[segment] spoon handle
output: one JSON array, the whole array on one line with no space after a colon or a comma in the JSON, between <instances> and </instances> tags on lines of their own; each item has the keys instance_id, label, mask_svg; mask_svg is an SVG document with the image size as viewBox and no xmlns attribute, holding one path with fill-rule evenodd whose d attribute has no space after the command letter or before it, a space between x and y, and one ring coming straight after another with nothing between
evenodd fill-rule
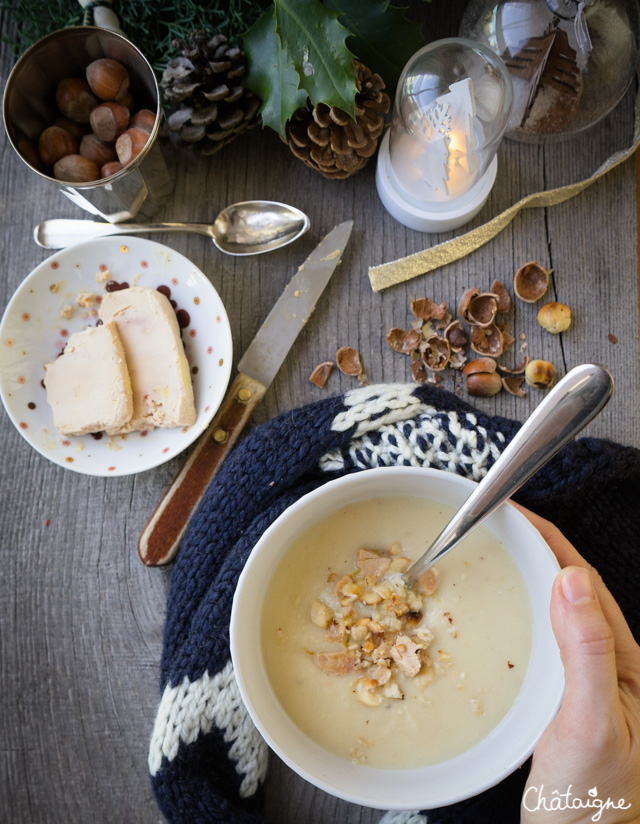
<instances>
[{"instance_id":1,"label":"spoon handle","mask_svg":"<svg viewBox=\"0 0 640 824\"><path fill-rule=\"evenodd\" d=\"M502 503L512 495L603 409L613 392L613 377L603 366L586 363L571 370L549 393L525 422L480 483L429 548L407 571L405 577L411 585L430 567L440 559Z\"/></svg>"},{"instance_id":2,"label":"spoon handle","mask_svg":"<svg viewBox=\"0 0 640 824\"><path fill-rule=\"evenodd\" d=\"M43 248L62 248L82 241L104 236L162 232L167 231L180 231L195 232L213 237L212 227L207 224L175 223L135 224L130 223L122 224L113 224L86 220L66 219L51 219L38 224L34 230L34 241Z\"/></svg>"}]
</instances>

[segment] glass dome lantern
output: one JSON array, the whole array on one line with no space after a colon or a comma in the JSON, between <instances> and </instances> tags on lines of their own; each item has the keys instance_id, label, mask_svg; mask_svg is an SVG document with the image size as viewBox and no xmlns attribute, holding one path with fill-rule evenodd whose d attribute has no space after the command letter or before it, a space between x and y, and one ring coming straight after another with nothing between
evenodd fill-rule
<instances>
[{"instance_id":1,"label":"glass dome lantern","mask_svg":"<svg viewBox=\"0 0 640 824\"><path fill-rule=\"evenodd\" d=\"M384 206L399 222L418 231L439 232L457 228L472 219L486 202L496 177L497 167L496 153L508 121L512 104L512 83L506 67L493 51L484 45L461 38L448 38L427 45L414 54L403 70L398 85L391 127L386 133L380 146L376 176L377 189Z\"/></svg>"},{"instance_id":2,"label":"glass dome lantern","mask_svg":"<svg viewBox=\"0 0 640 824\"><path fill-rule=\"evenodd\" d=\"M484 43L503 59L512 78L514 90L514 105L505 136L524 142L551 142L575 136L596 124L617 105L630 85L638 66L640 35L638 5L636 0L491 0L471 0L461 21L460 34Z\"/></svg>"}]
</instances>

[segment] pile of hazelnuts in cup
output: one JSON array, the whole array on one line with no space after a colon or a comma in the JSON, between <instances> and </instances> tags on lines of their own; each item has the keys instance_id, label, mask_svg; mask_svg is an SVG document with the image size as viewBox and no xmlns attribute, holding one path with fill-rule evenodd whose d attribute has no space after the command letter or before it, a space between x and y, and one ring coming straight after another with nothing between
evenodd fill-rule
<instances>
[{"instance_id":1,"label":"pile of hazelnuts in cup","mask_svg":"<svg viewBox=\"0 0 640 824\"><path fill-rule=\"evenodd\" d=\"M156 116L149 108L133 112L134 101L129 89L130 78L127 68L119 61L104 57L91 62L86 69L86 78L70 77L62 79L57 85L55 99L61 117L41 133L38 143L38 153L43 164L53 168L53 177L64 182L90 182L100 180L115 174L137 157L146 144L155 124Z\"/></svg>"}]
</instances>

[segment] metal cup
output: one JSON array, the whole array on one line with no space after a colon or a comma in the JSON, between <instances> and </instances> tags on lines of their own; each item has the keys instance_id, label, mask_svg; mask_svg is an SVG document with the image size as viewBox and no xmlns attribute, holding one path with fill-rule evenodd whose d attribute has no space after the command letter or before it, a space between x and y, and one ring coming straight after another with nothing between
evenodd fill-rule
<instances>
[{"instance_id":1,"label":"metal cup","mask_svg":"<svg viewBox=\"0 0 640 824\"><path fill-rule=\"evenodd\" d=\"M141 52L123 36L103 28L83 26L64 29L51 33L30 47L20 58L9 76L4 93L3 114L5 127L14 149L27 166L41 177L52 182L71 200L85 210L115 224L135 217L142 220L155 214L171 194L173 186L160 146L157 140L162 114L159 88L152 68ZM137 109L146 108L156 113L155 123L145 146L138 156L120 171L105 179L84 183L65 183L46 174L40 161L37 148L39 135L61 115L55 104L55 91L60 79L73 76L85 77L86 65L102 57L112 58L124 64L130 74L130 89Z\"/></svg>"}]
</instances>

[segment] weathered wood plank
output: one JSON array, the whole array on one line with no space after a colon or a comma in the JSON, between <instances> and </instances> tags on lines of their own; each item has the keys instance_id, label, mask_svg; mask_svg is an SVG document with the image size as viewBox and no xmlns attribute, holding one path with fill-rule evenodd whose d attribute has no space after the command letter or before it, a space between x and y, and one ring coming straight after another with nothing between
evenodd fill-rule
<instances>
[{"instance_id":1,"label":"weathered wood plank","mask_svg":"<svg viewBox=\"0 0 640 824\"><path fill-rule=\"evenodd\" d=\"M179 459L137 477L106 479L85 478L52 465L29 448L2 412L3 459L0 471L0 556L3 572L1 623L0 806L7 821L158 822L162 820L151 794L146 767L147 743L155 715L163 621L170 571L144 569L136 557L137 535L180 464ZM410 297L425 294L454 306L467 286L488 287L496 276L508 286L517 266L533 258L554 268L553 296L571 305L576 321L563 338L552 338L535 324L535 308L516 304L508 317L516 336L524 332L530 355L547 358L562 372L581 361L595 359L610 366L616 379L616 397L590 429L591 433L640 446L639 417L628 413L638 404L638 303L635 171L631 160L574 200L560 206L523 212L495 241L445 269L374 295L368 284L367 267L425 248L451 235L429 237L403 228L384 212L375 193L373 165L346 182L327 182L300 164L272 133L255 131L206 163L185 155L174 157L176 184L172 203L160 217L172 220L211 220L224 205L245 198L285 199L308 212L313 228L299 243L257 259L223 257L204 237L181 235L153 236L189 257L211 279L229 312L237 361L301 260L337 221L354 218L354 232L343 261L255 416L258 423L294 406L352 388L356 383L335 370L325 391L307 381L313 367L345 344L358 348L370 381L409 381L408 360L390 350L383 339L388 328L408 323ZM583 178L631 138L633 90L611 116L581 140L546 147L503 143L497 185L475 226L530 192ZM14 155L3 132L1 142L0 210L2 215L0 305L2 309L26 274L49 255L31 241L32 226L42 218L83 216L50 185L34 177ZM379 820L380 812L348 805L310 787L274 757L267 793L268 820L309 824L328 821L365 824ZM523 419L542 396L532 391L524 400L506 395L475 403L486 411ZM442 4L442 19L430 37L452 33L464 3ZM0 46L3 82L12 61L5 45ZM521 356L517 350L508 355L511 363ZM456 386L449 376L445 388Z\"/></svg>"}]
</instances>

